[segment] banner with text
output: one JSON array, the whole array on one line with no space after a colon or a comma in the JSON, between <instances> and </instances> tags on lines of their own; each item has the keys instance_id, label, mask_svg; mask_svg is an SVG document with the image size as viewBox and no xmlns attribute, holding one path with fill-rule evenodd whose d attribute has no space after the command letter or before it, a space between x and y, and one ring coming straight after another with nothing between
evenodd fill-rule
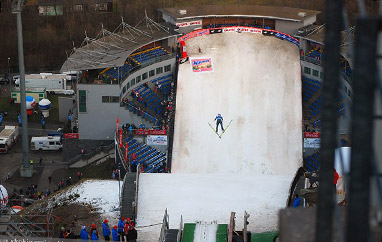
<instances>
[{"instance_id":1,"label":"banner with text","mask_svg":"<svg viewBox=\"0 0 382 242\"><path fill-rule=\"evenodd\" d=\"M305 132L304 135L305 138L320 138L320 133L318 132Z\"/></svg>"},{"instance_id":2,"label":"banner with text","mask_svg":"<svg viewBox=\"0 0 382 242\"><path fill-rule=\"evenodd\" d=\"M149 130L145 129L147 130L135 130L135 135L165 135L167 134L166 130Z\"/></svg>"},{"instance_id":3,"label":"banner with text","mask_svg":"<svg viewBox=\"0 0 382 242\"><path fill-rule=\"evenodd\" d=\"M167 145L167 136L163 135L149 135L147 138L147 145Z\"/></svg>"},{"instance_id":4,"label":"banner with text","mask_svg":"<svg viewBox=\"0 0 382 242\"><path fill-rule=\"evenodd\" d=\"M187 27L191 26L200 25L202 24L202 21L198 20L199 21L194 21L186 22L176 23L176 26L179 27Z\"/></svg>"},{"instance_id":5,"label":"banner with text","mask_svg":"<svg viewBox=\"0 0 382 242\"><path fill-rule=\"evenodd\" d=\"M209 72L213 72L214 69L213 68L212 58L202 57L200 58L190 58L190 60L192 68L192 72L195 73Z\"/></svg>"},{"instance_id":6,"label":"banner with text","mask_svg":"<svg viewBox=\"0 0 382 242\"><path fill-rule=\"evenodd\" d=\"M77 133L64 133L63 136L64 139L77 139L79 138L79 134Z\"/></svg>"},{"instance_id":7,"label":"banner with text","mask_svg":"<svg viewBox=\"0 0 382 242\"><path fill-rule=\"evenodd\" d=\"M317 149L320 148L320 138L304 138L304 148L313 148Z\"/></svg>"}]
</instances>

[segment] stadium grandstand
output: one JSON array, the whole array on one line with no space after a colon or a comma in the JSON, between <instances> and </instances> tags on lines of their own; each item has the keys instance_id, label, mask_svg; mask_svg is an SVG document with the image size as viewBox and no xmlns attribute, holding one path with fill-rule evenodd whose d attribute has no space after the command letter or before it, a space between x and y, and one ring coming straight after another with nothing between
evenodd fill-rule
<instances>
[{"instance_id":1,"label":"stadium grandstand","mask_svg":"<svg viewBox=\"0 0 382 242\"><path fill-rule=\"evenodd\" d=\"M322 104L321 98L323 71L321 64L324 50L323 38L324 26L314 25L318 11L280 7L237 5L205 6L158 9L165 23L158 24L146 16L137 26L133 27L123 22L112 32L103 29L94 39L87 37L79 48L75 48L62 67L62 71L80 70L77 88L78 126L80 139L115 139L116 163L121 163L127 172L138 172L135 182L125 176L124 184L136 184L132 195L134 202L122 200L122 208L128 214L134 213L133 218L139 227L163 222L162 228L150 228L139 231L140 236L148 240L176 236L183 231L189 236L197 229L211 229L216 233L229 223L227 212L236 210L242 217L245 209L255 215L248 229L258 232L275 231L277 211L291 201L292 192L296 185L292 181L300 166L307 172L316 172L320 167L319 139ZM341 123L341 146L349 146L349 112L352 94L352 64L343 45L341 91L338 98L338 118ZM237 204L228 197L227 190L234 191L234 186L243 187L242 191L247 194L267 194L273 197L272 204L266 205L267 201L251 197L242 204ZM208 73L195 73L191 67L193 58L210 58L215 64L207 66ZM225 131L219 135L210 124L218 111L225 115ZM225 203L214 212L211 206L227 199L235 206ZM169 229L167 209L178 226L170 226L176 230ZM205 194L223 194L215 197L205 196L199 197L198 188ZM194 223L201 220L218 222L210 225ZM271 69L271 63L278 63L282 68ZM257 190L264 182L273 186ZM225 190L219 190L216 184L227 186ZM201 207L194 206L195 198L199 200ZM251 73L257 84L252 80L244 73ZM263 109L251 104L264 103ZM306 134L301 140L301 127ZM173 173L168 175L141 173ZM259 176L261 180L253 180L253 175ZM237 192L236 198L245 196ZM255 200L257 206L249 206ZM269 148L276 145L279 150ZM187 207L183 206L187 199ZM264 205L268 211L264 213Z\"/></svg>"}]
</instances>

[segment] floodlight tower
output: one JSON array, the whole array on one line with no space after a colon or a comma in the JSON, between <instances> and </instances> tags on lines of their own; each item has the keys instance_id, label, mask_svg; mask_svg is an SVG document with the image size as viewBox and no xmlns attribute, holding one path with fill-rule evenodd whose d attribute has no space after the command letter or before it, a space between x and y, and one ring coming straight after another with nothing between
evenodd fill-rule
<instances>
[{"instance_id":1,"label":"floodlight tower","mask_svg":"<svg viewBox=\"0 0 382 242\"><path fill-rule=\"evenodd\" d=\"M20 75L20 96L21 108L20 112L22 121L22 154L23 152L22 160L22 164L20 170L20 177L32 177L33 172L33 168L30 163L28 157L29 157L28 153L29 149L28 138L28 128L26 108L26 100L25 79L24 60L23 47L22 24L21 12L24 4L24 0L15 0L12 4L12 13L16 14L17 18L17 24L18 46L19 69Z\"/></svg>"}]
</instances>

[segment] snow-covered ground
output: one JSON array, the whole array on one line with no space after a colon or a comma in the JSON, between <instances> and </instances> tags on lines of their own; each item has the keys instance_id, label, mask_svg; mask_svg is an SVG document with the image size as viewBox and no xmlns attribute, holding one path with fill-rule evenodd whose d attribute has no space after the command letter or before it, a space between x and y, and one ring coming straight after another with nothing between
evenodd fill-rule
<instances>
[{"instance_id":1,"label":"snow-covered ground","mask_svg":"<svg viewBox=\"0 0 382 242\"><path fill-rule=\"evenodd\" d=\"M118 223L119 218L120 214L119 209L118 182L119 181L113 180L87 180L87 181L74 185L72 188L61 194L54 199L59 202L67 199L70 195L74 196L77 194L80 196L76 199L68 200L74 203L85 203L93 206L101 215L101 219L108 219L110 224L114 225Z\"/></svg>"},{"instance_id":2,"label":"snow-covered ground","mask_svg":"<svg viewBox=\"0 0 382 242\"><path fill-rule=\"evenodd\" d=\"M172 174L143 174L140 178L137 226L144 226L161 222L166 208L170 217L170 228L178 228L182 214L184 222L202 221L207 222L229 223L230 211L236 212L236 229L243 229L243 214L246 210L250 215L249 231L257 232L277 229L277 214L279 209L285 207L291 182L296 171L302 164L302 136L301 73L298 47L288 42L260 34L231 32L204 36L190 39L185 43L190 57L212 57L214 71L209 73L193 73L189 62L179 66L172 169ZM214 119L218 112L222 114L225 128L232 119L230 126L220 139L207 123L215 127ZM160 226L153 226L139 230L139 238L145 241L158 239ZM198 52L199 46L203 53Z\"/></svg>"}]
</instances>

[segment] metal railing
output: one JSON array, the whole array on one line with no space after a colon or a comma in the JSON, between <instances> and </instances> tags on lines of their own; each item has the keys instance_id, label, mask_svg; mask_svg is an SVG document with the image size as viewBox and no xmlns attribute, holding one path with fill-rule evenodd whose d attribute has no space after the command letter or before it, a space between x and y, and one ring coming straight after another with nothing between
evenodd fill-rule
<instances>
[{"instance_id":1,"label":"metal railing","mask_svg":"<svg viewBox=\"0 0 382 242\"><path fill-rule=\"evenodd\" d=\"M164 242L165 240L165 236L166 238L167 231L169 228L168 216L167 211L167 207L166 209L163 217L163 221L161 229L159 238L159 242Z\"/></svg>"},{"instance_id":2,"label":"metal railing","mask_svg":"<svg viewBox=\"0 0 382 242\"><path fill-rule=\"evenodd\" d=\"M180 226L179 224L179 230L177 236L177 242L180 242L182 238L183 224L183 219L181 214Z\"/></svg>"},{"instance_id":3,"label":"metal railing","mask_svg":"<svg viewBox=\"0 0 382 242\"><path fill-rule=\"evenodd\" d=\"M135 194L133 207L134 213L134 221L136 217L137 219L138 209L138 200L139 184L139 178L141 171L140 164L138 164L137 167L136 175L135 186Z\"/></svg>"},{"instance_id":4,"label":"metal railing","mask_svg":"<svg viewBox=\"0 0 382 242\"><path fill-rule=\"evenodd\" d=\"M312 63L318 65L322 66L321 65L321 60L320 60L310 57L302 55L300 57L301 60Z\"/></svg>"},{"instance_id":5,"label":"metal railing","mask_svg":"<svg viewBox=\"0 0 382 242\"><path fill-rule=\"evenodd\" d=\"M84 154L80 154L69 160L69 164L76 162L81 159L89 159L100 152L102 150L109 150L114 146L113 142L112 144L104 146L100 146L94 150L91 151L91 152Z\"/></svg>"}]
</instances>

